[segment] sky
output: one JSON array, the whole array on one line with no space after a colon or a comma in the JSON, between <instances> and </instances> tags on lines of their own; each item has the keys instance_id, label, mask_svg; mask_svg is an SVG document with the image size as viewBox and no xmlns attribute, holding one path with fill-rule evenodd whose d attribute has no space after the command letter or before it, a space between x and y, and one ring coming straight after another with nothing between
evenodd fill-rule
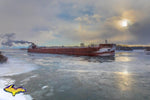
<instances>
[{"instance_id":1,"label":"sky","mask_svg":"<svg viewBox=\"0 0 150 100\"><path fill-rule=\"evenodd\" d=\"M8 46L12 47L19 46L23 45L12 41L26 41L33 42L39 45L47 46L50 45L73 45L78 44L82 42L87 43L100 43L107 39L110 43L129 44L137 44L150 45L150 8L149 10L150 4L150 0L0 0L0 47ZM28 46L28 43L24 43L23 46Z\"/></svg>"}]
</instances>

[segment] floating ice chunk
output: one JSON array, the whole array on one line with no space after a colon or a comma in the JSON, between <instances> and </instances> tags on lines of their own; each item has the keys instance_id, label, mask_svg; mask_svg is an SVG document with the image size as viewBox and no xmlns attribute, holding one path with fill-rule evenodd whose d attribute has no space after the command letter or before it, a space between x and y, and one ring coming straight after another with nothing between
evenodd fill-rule
<instances>
[{"instance_id":1,"label":"floating ice chunk","mask_svg":"<svg viewBox=\"0 0 150 100\"><path fill-rule=\"evenodd\" d=\"M48 88L48 86L43 86L42 89L44 89Z\"/></svg>"},{"instance_id":2,"label":"floating ice chunk","mask_svg":"<svg viewBox=\"0 0 150 100\"><path fill-rule=\"evenodd\" d=\"M29 72L36 69L38 67L36 65L32 64L30 64L26 62L16 59L11 58L11 59L8 60L8 63L3 64L0 66L0 70L1 70L0 76L8 76L20 74Z\"/></svg>"}]
</instances>

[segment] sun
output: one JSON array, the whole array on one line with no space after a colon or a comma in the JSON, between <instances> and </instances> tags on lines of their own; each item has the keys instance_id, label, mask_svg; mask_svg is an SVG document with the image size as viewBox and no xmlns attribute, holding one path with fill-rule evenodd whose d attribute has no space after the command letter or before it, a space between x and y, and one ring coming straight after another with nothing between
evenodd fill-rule
<instances>
[{"instance_id":1,"label":"sun","mask_svg":"<svg viewBox=\"0 0 150 100\"><path fill-rule=\"evenodd\" d=\"M121 23L122 28L123 27L127 27L128 25L128 21L126 20L122 20Z\"/></svg>"}]
</instances>

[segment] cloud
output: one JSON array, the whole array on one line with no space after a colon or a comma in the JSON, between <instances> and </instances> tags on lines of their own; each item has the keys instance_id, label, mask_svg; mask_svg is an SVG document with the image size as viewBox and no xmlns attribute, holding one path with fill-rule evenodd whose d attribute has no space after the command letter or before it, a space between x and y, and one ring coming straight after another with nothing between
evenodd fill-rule
<instances>
[{"instance_id":1,"label":"cloud","mask_svg":"<svg viewBox=\"0 0 150 100\"><path fill-rule=\"evenodd\" d=\"M99 22L100 22L100 15L95 14L90 16L88 15L83 15L85 16L75 18L75 21L78 21L79 23L88 24L93 24Z\"/></svg>"},{"instance_id":2,"label":"cloud","mask_svg":"<svg viewBox=\"0 0 150 100\"><path fill-rule=\"evenodd\" d=\"M150 44L150 38L149 40L150 32L150 27L149 29L150 23L150 19L146 19L143 21L137 22L132 25L129 30L137 39L136 43L137 42L139 44Z\"/></svg>"},{"instance_id":3,"label":"cloud","mask_svg":"<svg viewBox=\"0 0 150 100\"><path fill-rule=\"evenodd\" d=\"M150 31L148 27L150 23L150 17L149 13L150 11L149 7L150 5L150 1L146 0L104 0L79 0L81 1L73 0L43 0L45 1L37 0L12 0L14 1L6 0L0 0L0 14L1 12L0 21L0 34L11 33L15 33L15 40L19 40L28 41L34 42L40 45L46 45L54 43L55 45L59 44L64 43L64 45L68 43L76 43L86 41L95 41L107 39L113 42L118 43L146 44L149 44L150 42L148 39ZM129 26L125 28L121 27L120 23L123 19L127 19ZM12 45L9 41L8 45ZM124 39L119 39L122 38Z\"/></svg>"}]
</instances>

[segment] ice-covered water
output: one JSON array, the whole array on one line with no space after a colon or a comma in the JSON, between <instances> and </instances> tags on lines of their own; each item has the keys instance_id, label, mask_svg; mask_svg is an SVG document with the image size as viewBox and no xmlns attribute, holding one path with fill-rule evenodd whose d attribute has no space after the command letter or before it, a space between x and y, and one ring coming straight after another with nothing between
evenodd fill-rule
<instances>
[{"instance_id":1,"label":"ice-covered water","mask_svg":"<svg viewBox=\"0 0 150 100\"><path fill-rule=\"evenodd\" d=\"M7 63L0 65L0 100L29 100L33 99L38 100L149 100L150 98L150 56L145 54L143 51L117 52L116 57L106 58L83 57L69 56L64 55L42 54L36 54L28 53L24 50L3 50L3 52L9 59ZM9 84L14 84L17 86L23 86L28 91L24 94L18 94L14 97L9 93L2 90Z\"/></svg>"}]
</instances>

